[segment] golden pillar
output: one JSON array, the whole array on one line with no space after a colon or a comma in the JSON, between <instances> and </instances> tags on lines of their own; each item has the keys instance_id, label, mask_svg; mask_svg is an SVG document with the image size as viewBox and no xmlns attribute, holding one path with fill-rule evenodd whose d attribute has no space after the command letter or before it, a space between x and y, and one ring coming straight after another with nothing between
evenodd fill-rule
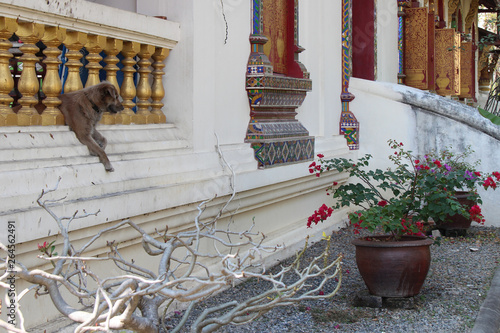
<instances>
[{"instance_id":1,"label":"golden pillar","mask_svg":"<svg viewBox=\"0 0 500 333\"><path fill-rule=\"evenodd\" d=\"M61 53L58 47L64 39L66 34L66 30L62 28L51 26L47 26L42 41L47 47L44 51L46 68L46 72L42 87L42 89L46 97L43 102L46 107L41 116L41 125L64 125L64 117L57 107L62 103L58 97L62 89L62 83L60 78L58 69L61 62L58 57Z\"/></svg>"},{"instance_id":2,"label":"golden pillar","mask_svg":"<svg viewBox=\"0 0 500 333\"><path fill-rule=\"evenodd\" d=\"M23 64L23 68L18 85L18 89L22 96L19 102L21 108L18 113L18 126L41 125L41 117L33 106L39 101L34 95L38 93L40 87L35 68L36 64L39 60L35 54L40 50L35 44L40 40L44 33L44 25L19 21L16 35L25 43L20 47L20 51L24 53L20 58Z\"/></svg>"},{"instance_id":3,"label":"golden pillar","mask_svg":"<svg viewBox=\"0 0 500 333\"><path fill-rule=\"evenodd\" d=\"M138 63L139 67L138 71L140 75L138 84L137 89L137 107L138 105L137 112L132 121L137 124L147 124L153 122L153 117L149 109L151 105L149 98L151 97L152 91L149 81L149 75L152 70L150 69L151 63L150 59L155 50L154 46L145 44L141 44L140 51L138 55L140 59Z\"/></svg>"},{"instance_id":4,"label":"golden pillar","mask_svg":"<svg viewBox=\"0 0 500 333\"><path fill-rule=\"evenodd\" d=\"M105 69L106 71L106 80L115 86L115 87L120 94L120 88L117 81L116 72L120 69L116 64L120 61L116 56L121 50L123 47L123 42L124 41L112 38L107 38L105 49L106 57L104 60L106 63ZM103 116L100 123L105 124L116 124L116 118L108 112L104 112Z\"/></svg>"},{"instance_id":5,"label":"golden pillar","mask_svg":"<svg viewBox=\"0 0 500 333\"><path fill-rule=\"evenodd\" d=\"M13 44L8 40L17 29L17 24L15 20L10 18L0 17L0 96L0 126L13 126L17 125L17 116L10 107L10 104L14 99L8 95L14 87L14 83L9 66L9 60L13 56L9 51Z\"/></svg>"},{"instance_id":6,"label":"golden pillar","mask_svg":"<svg viewBox=\"0 0 500 333\"><path fill-rule=\"evenodd\" d=\"M116 123L123 124L130 124L134 115L135 115L132 109L136 104L132 101L136 96L136 91L134 79L134 73L137 71L132 67L137 63L133 58L136 56L140 49L140 44L136 42L124 42L121 54L125 57L122 61L123 66L122 71L124 76L121 88L120 90L123 101L124 110L117 114L116 119Z\"/></svg>"},{"instance_id":7,"label":"golden pillar","mask_svg":"<svg viewBox=\"0 0 500 333\"><path fill-rule=\"evenodd\" d=\"M164 61L169 53L169 49L157 47L152 57L154 61L152 65L154 69L152 73L153 77L152 92L151 97L152 101L151 105L152 109L151 113L155 116L153 119L155 123L166 123L166 118L165 114L161 110L164 105L162 101L165 95L165 92L162 79L165 72L162 70L165 66Z\"/></svg>"},{"instance_id":8,"label":"golden pillar","mask_svg":"<svg viewBox=\"0 0 500 333\"><path fill-rule=\"evenodd\" d=\"M64 40L64 44L68 50L66 56L68 60L65 65L68 69L68 73L64 87L64 92L67 93L72 92L83 89L83 86L80 75L80 69L83 65L80 60L84 55L79 51L83 48L87 41L87 34L82 32L74 31L67 31L66 36Z\"/></svg>"},{"instance_id":9,"label":"golden pillar","mask_svg":"<svg viewBox=\"0 0 500 333\"><path fill-rule=\"evenodd\" d=\"M89 54L85 57L88 63L85 67L87 68L88 72L88 77L86 82L85 87L89 87L100 83L99 72L102 67L99 63L102 59L102 58L99 54L104 48L106 45L106 37L97 35L87 35L87 42L85 46Z\"/></svg>"}]
</instances>

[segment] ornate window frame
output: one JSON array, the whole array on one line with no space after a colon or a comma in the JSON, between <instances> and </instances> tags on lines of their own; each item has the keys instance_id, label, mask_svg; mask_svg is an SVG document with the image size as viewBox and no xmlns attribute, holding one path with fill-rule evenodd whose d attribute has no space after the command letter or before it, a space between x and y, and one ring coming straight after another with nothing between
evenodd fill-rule
<instances>
[{"instance_id":1,"label":"ornate window frame","mask_svg":"<svg viewBox=\"0 0 500 333\"><path fill-rule=\"evenodd\" d=\"M274 73L273 66L264 52L264 46L268 40L264 33L264 0L252 0L252 32L250 36L251 51L247 65L246 86L250 107L250 120L247 130L245 142L251 143L259 168L265 168L306 161L314 159L314 137L309 135L308 131L295 117L297 113L297 108L302 105L308 91L312 90L312 82L305 66L298 61L299 54L304 50L298 43L298 0L289 0L289 5L293 5L293 11L288 12L287 21L288 33L293 33L293 58L289 66L289 76Z\"/></svg>"}]
</instances>

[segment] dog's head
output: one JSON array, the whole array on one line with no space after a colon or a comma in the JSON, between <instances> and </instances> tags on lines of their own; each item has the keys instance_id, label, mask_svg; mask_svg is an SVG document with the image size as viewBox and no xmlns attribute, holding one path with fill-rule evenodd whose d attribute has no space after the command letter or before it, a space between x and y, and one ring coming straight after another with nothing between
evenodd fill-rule
<instances>
[{"instance_id":1,"label":"dog's head","mask_svg":"<svg viewBox=\"0 0 500 333\"><path fill-rule=\"evenodd\" d=\"M102 85L101 94L103 104L105 105L107 110L112 113L116 113L123 110L124 108L120 101L120 97L117 90L113 85L109 83L106 83Z\"/></svg>"}]
</instances>

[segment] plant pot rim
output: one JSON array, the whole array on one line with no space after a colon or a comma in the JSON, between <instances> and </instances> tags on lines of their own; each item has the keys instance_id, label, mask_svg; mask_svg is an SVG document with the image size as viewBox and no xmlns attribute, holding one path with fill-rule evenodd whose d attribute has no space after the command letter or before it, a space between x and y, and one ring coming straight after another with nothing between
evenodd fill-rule
<instances>
[{"instance_id":1,"label":"plant pot rim","mask_svg":"<svg viewBox=\"0 0 500 333\"><path fill-rule=\"evenodd\" d=\"M404 235L401 240L396 241L394 240L388 241L382 240L378 241L368 240L364 239L367 237L358 238L351 241L352 244L356 246L371 247L379 247L383 248L398 247L411 247L428 246L434 243L434 240L424 236L414 235ZM381 239L391 237L391 235L373 235L368 237L376 239Z\"/></svg>"}]
</instances>

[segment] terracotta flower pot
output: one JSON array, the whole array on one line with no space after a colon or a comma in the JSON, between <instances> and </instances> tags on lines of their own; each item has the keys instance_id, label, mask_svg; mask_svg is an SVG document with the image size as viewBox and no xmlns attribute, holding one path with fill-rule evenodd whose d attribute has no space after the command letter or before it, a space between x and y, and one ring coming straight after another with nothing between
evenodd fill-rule
<instances>
[{"instance_id":1,"label":"terracotta flower pot","mask_svg":"<svg viewBox=\"0 0 500 333\"><path fill-rule=\"evenodd\" d=\"M442 231L453 230L465 230L469 229L472 221L469 217L469 219L459 214L449 215L444 220L435 219L436 226ZM474 201L467 199L469 192L465 191L456 191L455 196L460 204L468 210L476 203Z\"/></svg>"},{"instance_id":2,"label":"terracotta flower pot","mask_svg":"<svg viewBox=\"0 0 500 333\"><path fill-rule=\"evenodd\" d=\"M384 297L409 297L417 295L423 285L429 269L431 258L429 245L433 244L433 240L420 236L403 236L400 241L384 241L389 236L372 236L369 241L363 238L353 240L352 244L356 246L356 262L361 275L370 293L373 295Z\"/></svg>"}]
</instances>

